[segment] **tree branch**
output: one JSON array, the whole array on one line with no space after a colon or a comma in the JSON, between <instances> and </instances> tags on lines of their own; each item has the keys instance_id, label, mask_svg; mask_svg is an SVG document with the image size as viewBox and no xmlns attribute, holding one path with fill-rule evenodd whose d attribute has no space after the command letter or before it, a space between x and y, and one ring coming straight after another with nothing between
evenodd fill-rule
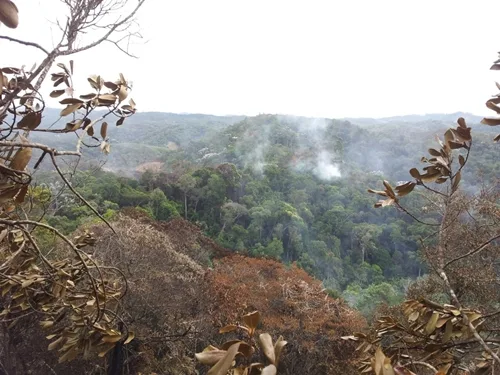
<instances>
[{"instance_id":1,"label":"tree branch","mask_svg":"<svg viewBox=\"0 0 500 375\"><path fill-rule=\"evenodd\" d=\"M11 226L19 226L23 229L22 225L32 225L40 227L47 229L51 231L59 237L65 242L69 245L79 259L82 265L85 269L88 275L92 285L96 301L97 309L99 312L101 309L99 298L99 292L95 281L90 272L89 268L87 264L83 258L81 253L72 241L55 228L49 225L43 223L30 220L9 220L0 218L0 224Z\"/></svg>"},{"instance_id":2,"label":"tree branch","mask_svg":"<svg viewBox=\"0 0 500 375\"><path fill-rule=\"evenodd\" d=\"M449 261L444 265L444 269L448 266L457 261L462 259L473 255L483 250L489 246L492 242L498 239L500 239L500 233L499 233L489 239L474 249L464 254Z\"/></svg>"},{"instance_id":3,"label":"tree branch","mask_svg":"<svg viewBox=\"0 0 500 375\"><path fill-rule=\"evenodd\" d=\"M0 147L4 146L7 147L21 147L34 148L42 150L52 155L57 156L71 155L72 156L81 156L81 153L74 151L59 151L48 146L43 144L37 143L28 143L8 141L0 141Z\"/></svg>"},{"instance_id":4,"label":"tree branch","mask_svg":"<svg viewBox=\"0 0 500 375\"><path fill-rule=\"evenodd\" d=\"M89 208L91 209L93 213L97 216L111 229L114 234L116 234L116 232L109 222L79 193L75 190L71 184L64 175L57 164L57 162L54 154L49 152L53 164L56 170L64 182L72 192L74 194Z\"/></svg>"},{"instance_id":5,"label":"tree branch","mask_svg":"<svg viewBox=\"0 0 500 375\"><path fill-rule=\"evenodd\" d=\"M69 55L84 51L97 46L108 39L110 35L114 32L121 26L132 19L136 13L146 0L139 0L138 4L132 12L126 17L122 20L114 24L109 30L106 34L99 39L85 46L78 48L71 48L65 51L60 51L58 55Z\"/></svg>"},{"instance_id":6,"label":"tree branch","mask_svg":"<svg viewBox=\"0 0 500 375\"><path fill-rule=\"evenodd\" d=\"M7 36L0 35L0 39L4 39L13 42L18 43L23 45L28 46L34 47L42 51L46 54L49 55L50 53L44 48L38 44L37 43L25 41Z\"/></svg>"}]
</instances>

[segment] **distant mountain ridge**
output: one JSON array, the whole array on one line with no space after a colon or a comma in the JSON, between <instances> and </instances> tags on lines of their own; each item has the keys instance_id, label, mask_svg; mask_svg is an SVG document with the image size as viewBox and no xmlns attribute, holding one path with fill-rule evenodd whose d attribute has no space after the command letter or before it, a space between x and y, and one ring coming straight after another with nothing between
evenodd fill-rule
<instances>
[{"instance_id":1,"label":"distant mountain ridge","mask_svg":"<svg viewBox=\"0 0 500 375\"><path fill-rule=\"evenodd\" d=\"M361 126L366 125L376 125L400 123L418 123L431 121L450 122L456 122L457 118L463 117L468 122L472 124L479 124L483 117L471 113L461 112L456 112L450 114L438 113L419 115L412 114L412 115L395 116L379 118L343 118L340 120L346 120Z\"/></svg>"}]
</instances>

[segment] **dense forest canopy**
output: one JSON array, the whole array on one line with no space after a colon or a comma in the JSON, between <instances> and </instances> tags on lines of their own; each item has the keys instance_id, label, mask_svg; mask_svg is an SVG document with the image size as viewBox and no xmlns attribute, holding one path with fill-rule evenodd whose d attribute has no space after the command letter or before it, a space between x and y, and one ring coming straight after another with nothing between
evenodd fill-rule
<instances>
[{"instance_id":1,"label":"dense forest canopy","mask_svg":"<svg viewBox=\"0 0 500 375\"><path fill-rule=\"evenodd\" d=\"M274 258L287 263L295 262L312 275L320 279L334 296L341 295L368 316L379 302L396 303L402 299L410 280L427 273L420 256L418 240L434 230L397 211L373 210L373 200L366 193L366 186L373 186L379 179L387 179L396 183L408 180L407 171L415 164L426 149L437 144L433 137L451 124L453 116L436 115L423 119L408 118L385 120L371 120L374 124L359 126L346 120L319 119L277 115L263 115L245 118L149 113L141 113L131 118L129 127L110 131L111 145L116 152L104 158L98 151L90 151L87 160L89 170L78 173L73 179L82 194L105 215L110 216L121 207L141 207L155 220L168 220L176 216L184 217L200 226L206 234L225 247L244 254ZM464 189L474 192L497 176L500 167L489 129L472 124L481 152L476 154L464 176ZM62 194L52 215L46 218L52 224L63 224L68 233L90 218L88 209L72 200L65 202ZM432 220L436 219L424 195L410 197L410 208ZM49 170L37 174L39 184L55 191L57 186L50 187L52 175ZM95 169L104 160L103 171ZM61 135L61 145L69 141ZM34 138L44 141L42 133Z\"/></svg>"}]
</instances>

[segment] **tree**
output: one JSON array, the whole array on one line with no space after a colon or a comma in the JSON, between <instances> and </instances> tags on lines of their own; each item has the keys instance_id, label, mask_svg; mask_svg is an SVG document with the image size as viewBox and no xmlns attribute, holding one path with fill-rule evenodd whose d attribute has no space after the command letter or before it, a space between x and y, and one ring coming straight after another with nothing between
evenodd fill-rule
<instances>
[{"instance_id":1,"label":"tree","mask_svg":"<svg viewBox=\"0 0 500 375\"><path fill-rule=\"evenodd\" d=\"M498 182L484 188L477 194L470 196L460 190L461 177L468 163L473 141L470 129L463 118L458 118L458 127L448 129L444 134L444 140L437 138L439 147L428 149L430 157L423 157L422 161L427 164L422 173L414 167L410 171L413 180L398 185L394 188L387 180L383 182L384 190L368 190L383 197L374 207L395 207L422 225L434 228L434 234L422 239L422 251L432 273L412 286L408 294L409 299L399 309L379 318L371 335L357 334L348 338L362 342L358 348L375 355L374 361L367 359L362 362L361 369L373 368L378 375L381 364L397 374L423 374L430 370L434 374L446 374L459 372L479 374L493 373L500 365L499 348L498 350L500 320L498 301L500 297L497 268L500 233L500 222L498 214ZM426 220L403 205L402 198L414 191L417 187L425 189L428 194L428 200L437 208L433 216L436 220ZM499 113L500 94L486 102L487 107ZM481 121L490 126L500 125L500 119L486 118ZM500 68L497 60L492 68L496 70ZM391 357L386 359L384 353ZM391 362L396 364L392 369Z\"/></svg>"},{"instance_id":2,"label":"tree","mask_svg":"<svg viewBox=\"0 0 500 375\"><path fill-rule=\"evenodd\" d=\"M51 76L54 88L50 95L66 107L60 113L61 118L70 117L63 128L43 128L41 125L45 102L40 90L49 70L58 57L71 55L94 47L103 42L110 42L122 49L119 43L136 34L131 30L136 12L143 5L144 0L135 3L119 0L62 0L68 12L65 23L56 22L61 31L61 39L50 52L36 43L5 36L0 38L42 50L47 57L31 70L16 67L0 68L0 159L0 288L2 292L2 316L5 321L18 321L36 311L43 329L51 330L49 349L59 349L60 361L71 360L81 354L87 356L94 352L104 355L118 343L130 341L134 335L124 330L118 312L119 302L126 289L126 279L119 269L100 265L86 250L96 242L92 233L82 230L73 240L35 215L29 202L36 192L32 184L32 171L37 170L43 161L49 160L66 188L91 212L111 226L98 211L71 184L71 174L65 174L59 165L60 158L68 157L81 158L83 146L100 147L104 153L110 153L110 144L107 132L109 117L117 117L117 127L136 112L134 100L128 98L130 85L122 74L117 81L108 81L99 76L91 76L88 80L92 93L74 97L73 76L75 65L71 60L69 64L57 63L59 70ZM59 150L48 144L29 142L30 132L61 133L75 133L77 139L74 150ZM10 28L17 28L18 18L16 5L8 0L0 0L0 21ZM48 254L40 246L37 236L40 231L49 232L57 238L58 251Z\"/></svg>"}]
</instances>

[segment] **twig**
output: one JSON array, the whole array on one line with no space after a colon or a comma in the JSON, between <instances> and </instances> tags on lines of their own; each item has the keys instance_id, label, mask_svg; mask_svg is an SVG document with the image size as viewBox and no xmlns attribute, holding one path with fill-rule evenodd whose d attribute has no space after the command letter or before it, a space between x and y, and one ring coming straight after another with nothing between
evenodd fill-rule
<instances>
[{"instance_id":1,"label":"twig","mask_svg":"<svg viewBox=\"0 0 500 375\"><path fill-rule=\"evenodd\" d=\"M400 204L397 202L396 201L395 205L404 212L416 221L424 225L433 226L440 226L440 224L436 223L431 223L425 222L419 219L414 215L411 213Z\"/></svg>"},{"instance_id":2,"label":"twig","mask_svg":"<svg viewBox=\"0 0 500 375\"><path fill-rule=\"evenodd\" d=\"M100 218L112 231L115 235L117 233L116 232L109 222L79 193L75 190L71 184L64 175L57 164L56 158L55 157L53 153L49 153L51 157L52 162L56 170L60 176L61 178L68 187L87 207L91 209L94 214Z\"/></svg>"},{"instance_id":3,"label":"twig","mask_svg":"<svg viewBox=\"0 0 500 375\"><path fill-rule=\"evenodd\" d=\"M413 365L422 366L426 367L430 369L436 373L438 373L438 371L435 367L428 363L419 361L412 361L411 364ZM406 366L408 365L403 365Z\"/></svg>"}]
</instances>

